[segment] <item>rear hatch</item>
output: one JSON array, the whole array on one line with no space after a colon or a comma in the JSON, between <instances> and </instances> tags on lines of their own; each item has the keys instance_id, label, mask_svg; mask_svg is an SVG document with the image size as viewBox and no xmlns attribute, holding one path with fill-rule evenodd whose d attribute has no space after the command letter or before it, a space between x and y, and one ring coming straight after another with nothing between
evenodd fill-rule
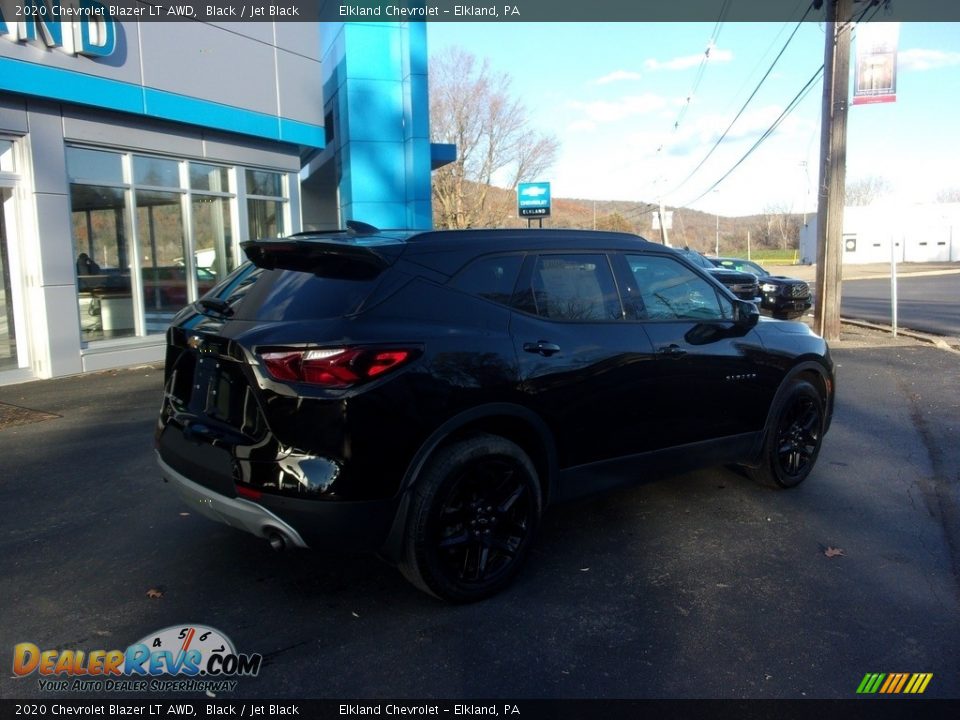
<instances>
[{"instance_id":1,"label":"rear hatch","mask_svg":"<svg viewBox=\"0 0 960 720\"><path fill-rule=\"evenodd\" d=\"M164 400L155 440L163 461L186 477L229 497L262 492L305 497L324 491L296 471L297 458L310 451L316 428L297 427L295 410L304 397L337 399L352 382L372 377L398 356L364 349L338 354L330 350L348 337L351 320L378 295L391 267L405 250L404 235L361 236L339 233L241 243L250 261L176 316L168 332ZM330 447L337 446L338 402L318 403L321 423L328 412L331 431L324 439Z\"/></svg>"}]
</instances>

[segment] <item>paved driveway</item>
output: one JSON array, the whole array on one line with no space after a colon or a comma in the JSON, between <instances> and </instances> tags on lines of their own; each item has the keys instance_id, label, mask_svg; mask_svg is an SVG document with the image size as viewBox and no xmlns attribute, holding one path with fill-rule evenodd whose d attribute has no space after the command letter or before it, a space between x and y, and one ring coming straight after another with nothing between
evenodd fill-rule
<instances>
[{"instance_id":1,"label":"paved driveway","mask_svg":"<svg viewBox=\"0 0 960 720\"><path fill-rule=\"evenodd\" d=\"M834 351L840 366L837 416L813 477L795 491L770 491L725 468L648 481L631 489L549 512L529 568L509 591L484 603L459 608L441 604L411 589L394 570L372 557L329 557L307 553L275 554L263 542L189 513L158 479L150 439L161 379L155 368L0 388L0 401L63 416L0 430L0 577L0 654L9 669L13 643L31 641L44 648L121 649L154 630L181 623L211 624L231 637L240 651L264 653L267 662L257 678L242 680L232 697L289 698L615 698L620 697L851 698L866 672L933 672L926 696L960 698L960 596L958 592L956 487L960 456L953 439L960 424L958 356L928 347L849 347ZM7 671L0 676L0 697L37 697L36 676L15 681Z\"/></svg>"}]
</instances>

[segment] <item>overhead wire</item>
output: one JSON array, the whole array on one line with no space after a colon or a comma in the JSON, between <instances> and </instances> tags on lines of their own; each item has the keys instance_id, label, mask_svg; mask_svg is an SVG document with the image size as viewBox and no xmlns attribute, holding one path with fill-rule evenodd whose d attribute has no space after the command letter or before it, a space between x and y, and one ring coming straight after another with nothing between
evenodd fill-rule
<instances>
[{"instance_id":1,"label":"overhead wire","mask_svg":"<svg viewBox=\"0 0 960 720\"><path fill-rule=\"evenodd\" d=\"M682 206L692 205L714 190L731 174L767 139L773 134L782 122L803 100L823 73L825 65L821 65L776 119L740 159L704 192ZM844 24L861 23L871 7L875 7L874 14L865 22L870 22L877 14L881 6L881 2L871 2L855 21L852 15Z\"/></svg>"},{"instance_id":2,"label":"overhead wire","mask_svg":"<svg viewBox=\"0 0 960 720\"><path fill-rule=\"evenodd\" d=\"M684 205L690 205L701 199L716 188L746 160L766 139L772 135L782 122L806 96L823 73L824 67L822 64L771 125L739 160L705 191Z\"/></svg>"},{"instance_id":3,"label":"overhead wire","mask_svg":"<svg viewBox=\"0 0 960 720\"><path fill-rule=\"evenodd\" d=\"M792 41L797 32L813 8L813 3L811 2L804 14L771 64L750 95L743 104L731 122L702 159L682 181L667 193L668 195L674 193L685 185L703 166L728 135L730 131L757 94Z\"/></svg>"},{"instance_id":4,"label":"overhead wire","mask_svg":"<svg viewBox=\"0 0 960 720\"><path fill-rule=\"evenodd\" d=\"M758 72L768 60L774 50L780 43L785 31L787 31L792 23L788 20L782 24L776 35L773 36L768 46L761 55L754 68L748 75L736 92L730 96L731 100L728 106L722 114L726 116L733 108L737 104L741 101L745 90L755 82ZM786 17L799 16L799 12L805 2L809 2L811 0L799 0Z\"/></svg>"},{"instance_id":5,"label":"overhead wire","mask_svg":"<svg viewBox=\"0 0 960 720\"><path fill-rule=\"evenodd\" d=\"M691 88L686 97L685 102L679 113L673 125L672 130L677 131L683 121L693 99L696 95L703 78L712 50L716 47L720 32L725 22L725 18L732 0L724 0L720 13L712 31L706 48L701 59Z\"/></svg>"},{"instance_id":6,"label":"overhead wire","mask_svg":"<svg viewBox=\"0 0 960 720\"><path fill-rule=\"evenodd\" d=\"M709 61L711 53L716 46L721 31L724 25L726 16L733 0L724 0L700 62L690 90L687 95L683 106L680 110L671 128L671 133L675 133L679 128L684 120L693 98L698 91L705 74L706 67ZM641 215L653 209L659 208L659 204L648 204L644 207L626 211L627 214L637 213ZM661 143L654 154L658 157L665 143ZM654 184L659 181L654 180Z\"/></svg>"}]
</instances>

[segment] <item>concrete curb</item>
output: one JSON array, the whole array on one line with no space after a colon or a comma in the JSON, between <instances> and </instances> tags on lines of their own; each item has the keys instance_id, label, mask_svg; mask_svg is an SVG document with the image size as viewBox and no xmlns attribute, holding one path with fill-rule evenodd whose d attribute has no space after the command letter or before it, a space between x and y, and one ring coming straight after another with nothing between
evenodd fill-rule
<instances>
[{"instance_id":1,"label":"concrete curb","mask_svg":"<svg viewBox=\"0 0 960 720\"><path fill-rule=\"evenodd\" d=\"M950 345L944 337L932 335L898 327L897 332L898 336L902 336L928 343L951 353L960 354L959 350ZM892 326L861 320L851 318L841 317L841 323L864 328L888 332L892 334L893 330Z\"/></svg>"}]
</instances>

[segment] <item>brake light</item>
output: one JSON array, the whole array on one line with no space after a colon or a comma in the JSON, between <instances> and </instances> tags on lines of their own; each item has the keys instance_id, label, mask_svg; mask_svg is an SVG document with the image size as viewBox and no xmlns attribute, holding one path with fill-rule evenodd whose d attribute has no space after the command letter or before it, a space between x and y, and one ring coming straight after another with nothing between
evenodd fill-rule
<instances>
[{"instance_id":1,"label":"brake light","mask_svg":"<svg viewBox=\"0 0 960 720\"><path fill-rule=\"evenodd\" d=\"M241 497L253 500L260 500L262 496L262 492L242 485L237 484L235 487L237 494Z\"/></svg>"},{"instance_id":2,"label":"brake light","mask_svg":"<svg viewBox=\"0 0 960 720\"><path fill-rule=\"evenodd\" d=\"M414 359L419 353L413 348L348 348L340 347L304 350L278 350L261 353L260 357L270 375L276 380L309 384L332 388L347 388L375 378L400 367Z\"/></svg>"}]
</instances>

